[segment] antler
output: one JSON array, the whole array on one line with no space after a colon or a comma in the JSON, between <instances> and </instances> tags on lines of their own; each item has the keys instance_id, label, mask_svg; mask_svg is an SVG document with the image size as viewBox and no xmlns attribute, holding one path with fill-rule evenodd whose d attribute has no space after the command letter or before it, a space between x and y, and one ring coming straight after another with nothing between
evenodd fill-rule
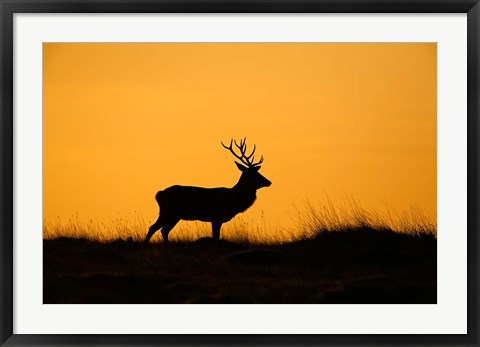
<instances>
[{"instance_id":1,"label":"antler","mask_svg":"<svg viewBox=\"0 0 480 347\"><path fill-rule=\"evenodd\" d=\"M250 155L246 155L247 148L246 141L246 137L242 140L240 140L240 144L238 144L236 140L232 139L229 146L227 146L221 142L222 146L227 149L238 159L245 165L248 167L254 167L258 166L262 163L264 159L262 154L261 160L254 164L255 158L254 154L256 149L256 145L254 143L254 148L251 154ZM240 156L236 154L233 148L233 142L239 150L241 155Z\"/></svg>"}]
</instances>

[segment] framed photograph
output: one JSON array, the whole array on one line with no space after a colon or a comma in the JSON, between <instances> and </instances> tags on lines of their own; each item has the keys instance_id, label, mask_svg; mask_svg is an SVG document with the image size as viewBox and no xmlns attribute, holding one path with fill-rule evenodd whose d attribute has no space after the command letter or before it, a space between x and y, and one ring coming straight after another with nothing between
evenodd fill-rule
<instances>
[{"instance_id":1,"label":"framed photograph","mask_svg":"<svg viewBox=\"0 0 480 347\"><path fill-rule=\"evenodd\" d=\"M2 130L1 343L6 346L39 345L393 345L479 346L478 262L479 6L478 1L268 1L167 2L103 1L70 2L62 0L29 2L1 1Z\"/></svg>"}]
</instances>

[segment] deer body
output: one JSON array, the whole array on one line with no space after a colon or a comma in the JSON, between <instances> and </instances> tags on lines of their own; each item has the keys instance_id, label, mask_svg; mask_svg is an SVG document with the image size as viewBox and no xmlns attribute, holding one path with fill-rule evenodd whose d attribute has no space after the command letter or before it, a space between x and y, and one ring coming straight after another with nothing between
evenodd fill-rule
<instances>
[{"instance_id":1,"label":"deer body","mask_svg":"<svg viewBox=\"0 0 480 347\"><path fill-rule=\"evenodd\" d=\"M160 214L157 221L150 228L144 241L148 242L155 232L161 228L164 242L168 242L168 235L172 228L181 220L195 220L212 223L212 234L214 239L219 239L221 225L229 221L238 214L248 209L255 202L257 189L270 186L271 182L258 172L263 158L257 164L253 164L253 154L255 150L249 156L245 156L246 146L244 139L239 145L235 143L241 152L242 156L236 155L233 151L231 142L230 147L221 144L230 151L248 167L235 162L242 174L237 184L231 188L207 188L175 185L158 192L155 197L160 209Z\"/></svg>"},{"instance_id":2,"label":"deer body","mask_svg":"<svg viewBox=\"0 0 480 347\"><path fill-rule=\"evenodd\" d=\"M256 198L256 191L244 191L233 188L206 188L175 185L157 193L156 199L160 207L166 211L173 211L181 220L196 220L206 222L219 222L224 223L230 221L235 215L248 209L254 202Z\"/></svg>"}]
</instances>

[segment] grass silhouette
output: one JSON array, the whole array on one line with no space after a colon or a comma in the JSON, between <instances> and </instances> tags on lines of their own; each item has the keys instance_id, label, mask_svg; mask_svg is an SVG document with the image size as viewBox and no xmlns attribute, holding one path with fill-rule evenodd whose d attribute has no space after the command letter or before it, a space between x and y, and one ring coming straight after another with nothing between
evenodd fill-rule
<instances>
[{"instance_id":1,"label":"grass silhouette","mask_svg":"<svg viewBox=\"0 0 480 347\"><path fill-rule=\"evenodd\" d=\"M302 208L294 207L297 227L271 230L266 226L262 214L262 219L259 223L255 223L242 216L238 216L222 228L222 239L234 242L250 244L277 244L315 237L318 233L367 228L379 230L389 230L400 233L415 234L431 234L436 235L436 223L429 220L420 208L413 206L407 210L397 212L386 204L384 210L370 210L364 207L355 199L346 196L343 204L336 205L327 197L323 204L315 205L307 200ZM139 212L134 212L128 215L116 218L107 223L80 219L78 213L67 221L44 218L43 238L47 240L63 237L70 238L79 238L102 242L108 242L119 240L143 241L151 221L145 221ZM209 223L198 222L194 221L188 222L181 221L170 234L173 241L193 242L201 238L211 236L211 227ZM161 237L159 232L152 238L152 242L162 242Z\"/></svg>"},{"instance_id":2,"label":"grass silhouette","mask_svg":"<svg viewBox=\"0 0 480 347\"><path fill-rule=\"evenodd\" d=\"M180 229L169 245L159 242L147 244L141 242L147 229L146 222L139 232L134 224L142 224L141 218L133 224L132 219L116 220L115 226L120 232L114 234L111 230L105 234L88 234L89 228L98 227L92 222L68 225L47 225L44 237L44 303L149 303L239 303L286 304L315 303L338 304L392 304L413 303L432 304L437 302L437 259L436 227L426 219L418 208L398 214L369 212L357 204L350 203L349 208L334 208L332 204L320 209L310 204L299 218L299 231L273 236L263 235L264 230L255 229L245 232L241 220L230 230L221 235L227 238L216 242L210 238L208 224L205 231L183 235Z\"/></svg>"}]
</instances>

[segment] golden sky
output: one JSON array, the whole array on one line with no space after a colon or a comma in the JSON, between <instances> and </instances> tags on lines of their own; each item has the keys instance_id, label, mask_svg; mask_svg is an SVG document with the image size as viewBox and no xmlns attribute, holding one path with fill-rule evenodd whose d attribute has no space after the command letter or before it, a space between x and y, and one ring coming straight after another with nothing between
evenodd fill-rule
<instances>
[{"instance_id":1,"label":"golden sky","mask_svg":"<svg viewBox=\"0 0 480 347\"><path fill-rule=\"evenodd\" d=\"M259 190L257 202L243 214L245 218L275 226L288 226L295 222L295 205L301 207L306 198L315 203L324 201L326 194L335 202L347 195L374 209L385 204L399 211L415 205L421 207L432 220L436 220L436 44L370 44L276 43L112 44L44 43L44 122L44 217L66 219L76 214L85 219L108 220L136 211L150 223L156 219L159 210L153 196L156 192L174 184L209 187L234 186L240 175L232 156L219 143L246 136L249 144L256 144L258 153L266 157L260 172L272 182L272 186Z\"/></svg>"}]
</instances>

